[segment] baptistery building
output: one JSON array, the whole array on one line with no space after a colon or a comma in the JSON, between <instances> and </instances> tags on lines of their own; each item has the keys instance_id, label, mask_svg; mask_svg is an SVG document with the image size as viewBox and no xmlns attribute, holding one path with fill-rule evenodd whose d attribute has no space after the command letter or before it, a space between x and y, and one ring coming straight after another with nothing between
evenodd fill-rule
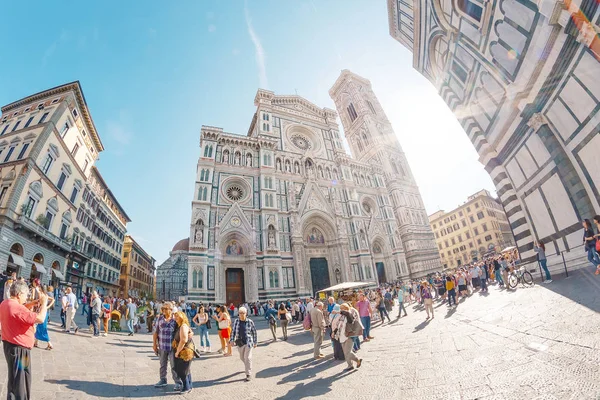
<instances>
[{"instance_id":1,"label":"baptistery building","mask_svg":"<svg viewBox=\"0 0 600 400\"><path fill-rule=\"evenodd\" d=\"M222 128L202 126L194 198L192 202L188 263L187 298L192 301L240 302L308 296L325 287L346 281L389 282L400 278L419 277L441 269L440 258L419 191L402 149L368 80L345 70L329 92L338 111L319 107L299 96L279 95L267 90L258 90L254 101L256 109L246 136L225 132ZM353 156L346 154L337 120L339 115L344 129L345 137Z\"/></svg>"}]
</instances>

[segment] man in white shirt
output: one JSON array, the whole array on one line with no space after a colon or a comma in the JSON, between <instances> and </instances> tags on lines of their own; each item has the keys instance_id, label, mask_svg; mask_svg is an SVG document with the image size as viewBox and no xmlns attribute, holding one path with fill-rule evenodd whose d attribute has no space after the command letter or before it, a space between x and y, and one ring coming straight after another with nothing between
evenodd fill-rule
<instances>
[{"instance_id":1,"label":"man in white shirt","mask_svg":"<svg viewBox=\"0 0 600 400\"><path fill-rule=\"evenodd\" d=\"M74 320L74 319L78 305L77 299L75 295L72 291L72 287L66 287L66 293L64 297L65 300L63 305L65 313L66 319L66 326L65 328L67 333L71 333L71 327L74 326L74 333L76 334L79 329Z\"/></svg>"},{"instance_id":2,"label":"man in white shirt","mask_svg":"<svg viewBox=\"0 0 600 400\"><path fill-rule=\"evenodd\" d=\"M313 299L311 298L310 297L309 301L306 306L306 312L309 313L310 313L310 312L314 307Z\"/></svg>"}]
</instances>

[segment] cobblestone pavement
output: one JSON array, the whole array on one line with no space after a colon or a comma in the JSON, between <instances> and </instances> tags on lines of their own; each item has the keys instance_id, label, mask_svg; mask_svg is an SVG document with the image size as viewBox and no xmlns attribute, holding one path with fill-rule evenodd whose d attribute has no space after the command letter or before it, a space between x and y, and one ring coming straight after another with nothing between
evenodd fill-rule
<instances>
[{"instance_id":1,"label":"cobblestone pavement","mask_svg":"<svg viewBox=\"0 0 600 400\"><path fill-rule=\"evenodd\" d=\"M358 356L365 359L361 368L349 373L343 371L345 363L331 360L331 346L324 346L325 360L312 360L312 338L298 325L290 326L290 340L271 343L265 322L258 319L260 345L254 352L254 380L249 383L244 382L243 366L234 348L234 357L226 358L213 352L193 363L194 390L182 398L199 399L209 398L292 399L311 397L369 399L600 399L600 279L587 270L574 272L569 278L560 278L549 285L506 291L491 286L489 295L475 293L451 310L439 303L435 304L435 319L424 323L425 313L413 305L408 306L409 316L373 329L374 340L363 344ZM34 399L175 398L171 384L162 390L152 387L158 379L158 361L152 352L150 334L139 334L129 338L126 333L110 334L108 338L91 339L88 331L72 335L59 332L53 324L51 333L55 350L34 349L32 353ZM213 327L213 350L218 349L218 340ZM6 366L3 361L0 365L0 376L6 377ZM3 380L0 397L5 398L5 384Z\"/></svg>"}]
</instances>

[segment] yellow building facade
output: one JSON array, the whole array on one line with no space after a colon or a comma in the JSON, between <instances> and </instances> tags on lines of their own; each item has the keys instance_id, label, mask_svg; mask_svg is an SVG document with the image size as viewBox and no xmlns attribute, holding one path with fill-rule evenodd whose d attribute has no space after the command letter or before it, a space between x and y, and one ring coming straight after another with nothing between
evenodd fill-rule
<instances>
[{"instance_id":1,"label":"yellow building facade","mask_svg":"<svg viewBox=\"0 0 600 400\"><path fill-rule=\"evenodd\" d=\"M121 267L120 282L120 293L122 297L128 297L154 299L156 294L155 279L156 266L155 265L155 259L148 254L130 235L127 235L124 242Z\"/></svg>"},{"instance_id":2,"label":"yellow building facade","mask_svg":"<svg viewBox=\"0 0 600 400\"><path fill-rule=\"evenodd\" d=\"M467 264L474 260L481 260L487 253L500 252L505 248L514 245L514 239L509 223L502 206L487 190L481 190L468 198L466 203L449 212L441 210L429 216L430 224L434 233L441 260L445 268L453 268Z\"/></svg>"}]
</instances>

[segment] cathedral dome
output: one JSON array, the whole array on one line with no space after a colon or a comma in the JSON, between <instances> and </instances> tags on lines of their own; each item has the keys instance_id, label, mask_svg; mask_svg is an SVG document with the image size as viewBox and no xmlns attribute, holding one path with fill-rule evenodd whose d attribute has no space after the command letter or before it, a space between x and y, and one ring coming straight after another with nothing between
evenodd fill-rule
<instances>
[{"instance_id":1,"label":"cathedral dome","mask_svg":"<svg viewBox=\"0 0 600 400\"><path fill-rule=\"evenodd\" d=\"M185 238L177 242L174 246L172 250L172 252L181 251L189 251L189 238Z\"/></svg>"}]
</instances>

